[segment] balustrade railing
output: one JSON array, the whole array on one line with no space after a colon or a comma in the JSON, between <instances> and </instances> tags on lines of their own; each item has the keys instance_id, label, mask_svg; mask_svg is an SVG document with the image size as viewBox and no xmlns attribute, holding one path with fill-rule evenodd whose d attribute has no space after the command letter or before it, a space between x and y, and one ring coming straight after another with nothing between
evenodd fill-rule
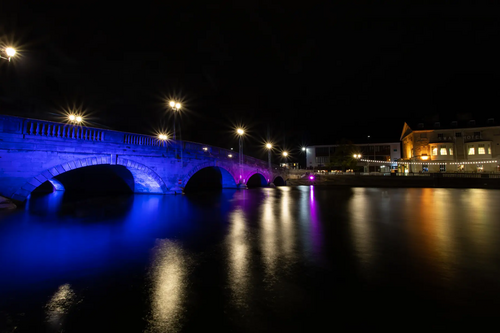
<instances>
[{"instance_id":1,"label":"balustrade railing","mask_svg":"<svg viewBox=\"0 0 500 333\"><path fill-rule=\"evenodd\" d=\"M164 142L156 138L151 136L132 134L125 134L124 137L124 143L127 144L131 144L145 146L164 146L165 144Z\"/></svg>"},{"instance_id":2,"label":"balustrade railing","mask_svg":"<svg viewBox=\"0 0 500 333\"><path fill-rule=\"evenodd\" d=\"M121 132L76 125L10 116L1 115L0 118L0 132L7 133L15 133L22 134L27 138L50 138L71 139L89 141L98 141L108 143L122 144L142 146L148 146L154 149L165 149L168 151L181 148L186 154L192 157L201 156L208 156L225 160L229 160L238 161L238 153L234 151L222 148L206 145L200 143L185 141L163 141L153 136ZM267 168L269 164L265 161L245 155L244 160L245 164L263 168Z\"/></svg>"},{"instance_id":3,"label":"balustrade railing","mask_svg":"<svg viewBox=\"0 0 500 333\"><path fill-rule=\"evenodd\" d=\"M103 141L103 131L98 129L72 125L48 122L29 119L25 123L23 133L29 135L49 137L67 138L74 139L79 139L93 141Z\"/></svg>"}]
</instances>

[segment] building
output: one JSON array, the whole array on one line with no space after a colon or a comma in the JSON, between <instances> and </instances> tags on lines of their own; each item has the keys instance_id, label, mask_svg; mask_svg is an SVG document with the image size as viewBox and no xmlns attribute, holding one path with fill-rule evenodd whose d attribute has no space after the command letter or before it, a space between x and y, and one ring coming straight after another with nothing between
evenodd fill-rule
<instances>
[{"instance_id":1,"label":"building","mask_svg":"<svg viewBox=\"0 0 500 333\"><path fill-rule=\"evenodd\" d=\"M359 159L358 166L363 166L366 172L390 172L390 169L397 169L397 162L401 157L401 146L400 142L393 142L391 143L375 143L353 144L355 153L360 154L361 158ZM330 163L331 159L335 152L341 145L337 144L332 145L319 145L306 147L306 162L308 168L321 168L325 167Z\"/></svg>"},{"instance_id":2,"label":"building","mask_svg":"<svg viewBox=\"0 0 500 333\"><path fill-rule=\"evenodd\" d=\"M500 170L497 162L500 158L500 126L496 125L494 119L491 118L482 123L478 123L474 120L425 123L421 122L404 124L401 136L403 155L399 165L399 172L495 172Z\"/></svg>"}]
</instances>

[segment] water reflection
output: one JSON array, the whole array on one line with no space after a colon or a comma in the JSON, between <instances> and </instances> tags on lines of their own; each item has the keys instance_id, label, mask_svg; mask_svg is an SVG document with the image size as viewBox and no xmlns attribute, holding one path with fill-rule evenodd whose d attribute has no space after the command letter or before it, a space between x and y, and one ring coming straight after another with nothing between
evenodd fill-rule
<instances>
[{"instance_id":1,"label":"water reflection","mask_svg":"<svg viewBox=\"0 0 500 333\"><path fill-rule=\"evenodd\" d=\"M185 311L185 299L186 289L188 282L188 270L190 261L185 252L177 243L167 240L159 240L153 250L154 255L154 259L150 269L150 276L152 281L151 296L151 311L148 322L148 332L176 332L180 330L182 325L182 321Z\"/></svg>"},{"instance_id":2,"label":"water reflection","mask_svg":"<svg viewBox=\"0 0 500 333\"><path fill-rule=\"evenodd\" d=\"M344 311L336 313L335 319L350 328L353 322L347 319L353 313L383 320L417 307L425 314L469 316L496 318L500 292L498 284L500 243L500 191L435 189L344 189L302 186L293 188L259 189L190 196L157 196L141 195L119 198L60 200L60 192L31 200L27 209L0 215L0 327L5 327L2 317L12 321L11 328L26 325L18 331L59 330L76 327L82 331L92 331L104 317L110 321L110 331L195 331L196 325L218 324L229 331L295 330L298 324L315 322L331 326L330 308L340 304ZM86 291L81 306L76 306L81 289Z\"/></svg>"},{"instance_id":3,"label":"water reflection","mask_svg":"<svg viewBox=\"0 0 500 333\"><path fill-rule=\"evenodd\" d=\"M295 256L295 230L296 226L295 223L296 221L294 217L291 212L292 211L291 188L289 187L279 187L278 189L281 193L281 199L280 206L281 206L279 218L281 233L280 238L282 241L282 247L283 255L288 259L286 263L290 262Z\"/></svg>"},{"instance_id":4,"label":"water reflection","mask_svg":"<svg viewBox=\"0 0 500 333\"><path fill-rule=\"evenodd\" d=\"M264 264L267 283L273 284L277 280L276 271L278 252L277 225L277 217L274 211L275 198L268 191L263 201L260 222L260 226L261 236L260 234L262 253L263 253L262 258Z\"/></svg>"},{"instance_id":5,"label":"water reflection","mask_svg":"<svg viewBox=\"0 0 500 333\"><path fill-rule=\"evenodd\" d=\"M64 284L59 287L45 307L46 313L46 321L49 326L49 331L58 332L63 330L63 326L65 319L68 314L70 309L76 302L76 295L69 284Z\"/></svg>"},{"instance_id":6,"label":"water reflection","mask_svg":"<svg viewBox=\"0 0 500 333\"><path fill-rule=\"evenodd\" d=\"M238 208L231 212L229 216L230 230L227 239L228 250L229 254L228 263L230 286L232 294L232 300L236 306L245 306L247 301L246 299L249 279L249 249L250 245L248 239L245 215L241 208Z\"/></svg>"},{"instance_id":7,"label":"water reflection","mask_svg":"<svg viewBox=\"0 0 500 333\"><path fill-rule=\"evenodd\" d=\"M369 189L363 188L353 188L354 195L349 202L349 208L350 224L352 231L352 241L354 245L355 252L363 268L369 271L375 264L376 256L375 241L373 231L375 227L374 224L378 222L374 218L376 212L373 210L375 209L372 205L374 198L370 198Z\"/></svg>"}]
</instances>

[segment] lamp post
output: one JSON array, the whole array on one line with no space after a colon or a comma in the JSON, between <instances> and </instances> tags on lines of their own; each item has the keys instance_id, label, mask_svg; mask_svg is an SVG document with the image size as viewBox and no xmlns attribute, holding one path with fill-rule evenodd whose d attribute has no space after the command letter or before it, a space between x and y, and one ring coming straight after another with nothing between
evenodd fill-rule
<instances>
[{"instance_id":1,"label":"lamp post","mask_svg":"<svg viewBox=\"0 0 500 333\"><path fill-rule=\"evenodd\" d=\"M288 152L287 151L283 151L283 153L282 154L285 160L285 165L287 165L286 162L288 154Z\"/></svg>"},{"instance_id":2,"label":"lamp post","mask_svg":"<svg viewBox=\"0 0 500 333\"><path fill-rule=\"evenodd\" d=\"M304 152L305 154L305 169L307 169L307 151L306 147L302 147L301 149L303 153Z\"/></svg>"},{"instance_id":3,"label":"lamp post","mask_svg":"<svg viewBox=\"0 0 500 333\"><path fill-rule=\"evenodd\" d=\"M268 150L268 165L269 171L270 173L272 169L271 162L271 154L272 144L267 142L266 147Z\"/></svg>"},{"instance_id":4,"label":"lamp post","mask_svg":"<svg viewBox=\"0 0 500 333\"><path fill-rule=\"evenodd\" d=\"M358 160L359 163L359 159L360 159L362 155L360 154L354 154L353 157L357 160Z\"/></svg>"},{"instance_id":5,"label":"lamp post","mask_svg":"<svg viewBox=\"0 0 500 333\"><path fill-rule=\"evenodd\" d=\"M239 151L238 155L239 159L239 182L241 185L242 181L242 173L243 155L243 142L242 137L245 133L243 129L242 128L238 128L237 131L236 131L239 137Z\"/></svg>"},{"instance_id":6,"label":"lamp post","mask_svg":"<svg viewBox=\"0 0 500 333\"><path fill-rule=\"evenodd\" d=\"M3 56L0 55L0 58L3 59L8 60L10 63L11 58L15 56L17 52L16 51L15 49L11 47L8 47L3 50L3 51L7 57Z\"/></svg>"},{"instance_id":7,"label":"lamp post","mask_svg":"<svg viewBox=\"0 0 500 333\"><path fill-rule=\"evenodd\" d=\"M176 121L177 113L180 112L181 106L182 105L178 102L171 100L170 102L169 100L169 105L174 114L173 113L174 120L173 135L173 139L175 142L177 138L176 135ZM181 142L180 153L180 159L182 163L182 144ZM178 144L176 144L175 153L175 158L177 158L177 148ZM181 136L180 129L180 124L179 127L179 136Z\"/></svg>"}]
</instances>

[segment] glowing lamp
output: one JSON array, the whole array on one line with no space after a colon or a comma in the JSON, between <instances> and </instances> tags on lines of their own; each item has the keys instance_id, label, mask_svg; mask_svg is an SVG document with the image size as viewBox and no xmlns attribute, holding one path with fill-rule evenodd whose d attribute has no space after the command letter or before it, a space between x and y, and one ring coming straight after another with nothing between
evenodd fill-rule
<instances>
[{"instance_id":1,"label":"glowing lamp","mask_svg":"<svg viewBox=\"0 0 500 333\"><path fill-rule=\"evenodd\" d=\"M302 147L302 151L305 151L307 149L304 147Z\"/></svg>"},{"instance_id":2,"label":"glowing lamp","mask_svg":"<svg viewBox=\"0 0 500 333\"><path fill-rule=\"evenodd\" d=\"M231 158L232 158L232 154L229 154L228 157Z\"/></svg>"},{"instance_id":3,"label":"glowing lamp","mask_svg":"<svg viewBox=\"0 0 500 333\"><path fill-rule=\"evenodd\" d=\"M76 117L75 115L71 114L69 116L69 120L71 121L75 121Z\"/></svg>"},{"instance_id":4,"label":"glowing lamp","mask_svg":"<svg viewBox=\"0 0 500 333\"><path fill-rule=\"evenodd\" d=\"M169 103L170 107L175 107L175 103L176 104L174 101L170 101Z\"/></svg>"},{"instance_id":5,"label":"glowing lamp","mask_svg":"<svg viewBox=\"0 0 500 333\"><path fill-rule=\"evenodd\" d=\"M424 160L428 160L429 156L425 154L421 156L421 159Z\"/></svg>"},{"instance_id":6,"label":"glowing lamp","mask_svg":"<svg viewBox=\"0 0 500 333\"><path fill-rule=\"evenodd\" d=\"M271 149L272 147L273 146L269 143L267 143L266 146L267 149Z\"/></svg>"},{"instance_id":7,"label":"glowing lamp","mask_svg":"<svg viewBox=\"0 0 500 333\"><path fill-rule=\"evenodd\" d=\"M176 103L175 106L178 110L179 109L181 108L181 104L180 103Z\"/></svg>"},{"instance_id":8,"label":"glowing lamp","mask_svg":"<svg viewBox=\"0 0 500 333\"><path fill-rule=\"evenodd\" d=\"M314 176L311 175L309 178L311 179L309 180L314 180Z\"/></svg>"},{"instance_id":9,"label":"glowing lamp","mask_svg":"<svg viewBox=\"0 0 500 333\"><path fill-rule=\"evenodd\" d=\"M80 122L79 123L83 121L81 120L83 120L81 116L78 116L75 118L76 122Z\"/></svg>"},{"instance_id":10,"label":"glowing lamp","mask_svg":"<svg viewBox=\"0 0 500 333\"><path fill-rule=\"evenodd\" d=\"M283 156L286 157L288 156L288 152L284 151L286 152L283 152Z\"/></svg>"},{"instance_id":11,"label":"glowing lamp","mask_svg":"<svg viewBox=\"0 0 500 333\"><path fill-rule=\"evenodd\" d=\"M244 130L240 128L237 129L237 134L239 135L243 135L244 134Z\"/></svg>"},{"instance_id":12,"label":"glowing lamp","mask_svg":"<svg viewBox=\"0 0 500 333\"><path fill-rule=\"evenodd\" d=\"M8 57L12 57L15 56L16 52L16 50L15 49L11 47L7 47L5 50L5 54L6 53Z\"/></svg>"}]
</instances>

